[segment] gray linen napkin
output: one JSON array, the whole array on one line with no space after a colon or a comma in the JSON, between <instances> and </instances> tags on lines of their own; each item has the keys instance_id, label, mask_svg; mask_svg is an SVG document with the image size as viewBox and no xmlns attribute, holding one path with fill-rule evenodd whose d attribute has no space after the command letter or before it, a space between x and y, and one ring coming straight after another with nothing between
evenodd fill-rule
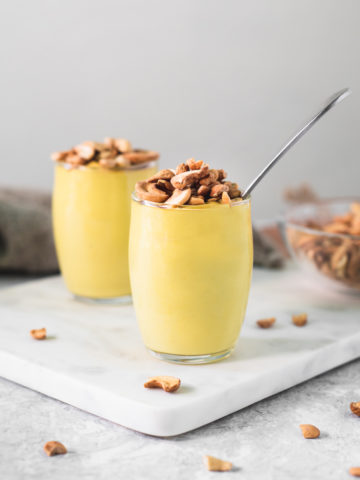
<instances>
[{"instance_id":1,"label":"gray linen napkin","mask_svg":"<svg viewBox=\"0 0 360 480\"><path fill-rule=\"evenodd\" d=\"M0 272L20 272L32 274L50 274L58 271L58 265L53 240L51 216L51 194L30 190L0 188ZM264 235L254 228L254 264L267 268L282 268L284 258L274 244Z\"/></svg>"},{"instance_id":2,"label":"gray linen napkin","mask_svg":"<svg viewBox=\"0 0 360 480\"><path fill-rule=\"evenodd\" d=\"M0 271L39 274L53 273L58 271L58 267L53 240L51 217L51 197L49 193L20 189L0 188Z\"/></svg>"}]
</instances>

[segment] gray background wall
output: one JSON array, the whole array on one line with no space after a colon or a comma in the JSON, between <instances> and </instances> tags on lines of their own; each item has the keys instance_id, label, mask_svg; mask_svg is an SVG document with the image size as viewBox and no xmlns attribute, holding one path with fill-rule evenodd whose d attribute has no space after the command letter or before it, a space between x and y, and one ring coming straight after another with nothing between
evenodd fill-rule
<instances>
[{"instance_id":1,"label":"gray background wall","mask_svg":"<svg viewBox=\"0 0 360 480\"><path fill-rule=\"evenodd\" d=\"M1 89L1 184L52 188L52 169L49 153L88 139L101 139L105 136L122 136L131 139L135 145L160 150L162 165L174 165L192 155L228 170L230 176L245 186L288 137L330 93L349 85L355 93L326 117L282 162L259 188L254 197L255 217L271 217L279 211L283 187L308 181L324 196L359 192L359 150L360 87L359 36L360 1L356 0L139 0L8 0L2 2L0 19Z\"/></svg>"}]
</instances>

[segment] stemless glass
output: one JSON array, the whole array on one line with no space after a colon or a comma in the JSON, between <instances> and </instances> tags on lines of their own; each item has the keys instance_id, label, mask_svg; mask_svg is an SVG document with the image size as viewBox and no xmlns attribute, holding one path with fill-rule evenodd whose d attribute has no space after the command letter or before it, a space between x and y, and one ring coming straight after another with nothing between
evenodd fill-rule
<instances>
[{"instance_id":1,"label":"stemless glass","mask_svg":"<svg viewBox=\"0 0 360 480\"><path fill-rule=\"evenodd\" d=\"M71 168L65 163L56 163L53 199L53 223L55 243L61 271L68 289L77 297L81 299L108 302L129 302L131 293L128 264L128 248L131 194L137 181L145 179L157 172L157 161L153 161L123 169L104 169L94 162L86 166Z\"/></svg>"},{"instance_id":2,"label":"stemless glass","mask_svg":"<svg viewBox=\"0 0 360 480\"><path fill-rule=\"evenodd\" d=\"M160 359L178 363L208 363L229 357L235 345L245 314L252 272L253 254L250 200L234 202L231 206L217 203L209 203L204 205L175 207L140 200L133 194L130 234L129 263L134 306L145 346L154 355Z\"/></svg>"}]
</instances>

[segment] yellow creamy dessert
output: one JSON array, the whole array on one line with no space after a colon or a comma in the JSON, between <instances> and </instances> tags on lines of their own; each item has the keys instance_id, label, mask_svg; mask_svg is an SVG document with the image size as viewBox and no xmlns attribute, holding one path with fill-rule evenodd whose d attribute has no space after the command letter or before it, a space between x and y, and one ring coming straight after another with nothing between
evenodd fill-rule
<instances>
[{"instance_id":1,"label":"yellow creamy dessert","mask_svg":"<svg viewBox=\"0 0 360 480\"><path fill-rule=\"evenodd\" d=\"M131 193L136 183L156 172L156 160L158 156L155 152L141 151L133 151L129 143L123 140L107 139L105 143L85 142L69 152L59 152L52 157L56 160L53 202L53 221L55 242L61 271L67 286L71 292L78 296L95 299L113 299L131 294L128 269L128 240L129 234Z\"/></svg>"},{"instance_id":2,"label":"yellow creamy dessert","mask_svg":"<svg viewBox=\"0 0 360 480\"><path fill-rule=\"evenodd\" d=\"M250 200L243 201L236 184L224 181L226 174L221 170L210 169L201 162L190 160L175 170L163 170L145 182L139 182L136 187L136 194L133 201L130 237L130 270L133 299L139 325L146 347L163 359L196 363L218 360L229 355L235 344L245 315L252 270L252 236L250 206Z\"/></svg>"}]
</instances>

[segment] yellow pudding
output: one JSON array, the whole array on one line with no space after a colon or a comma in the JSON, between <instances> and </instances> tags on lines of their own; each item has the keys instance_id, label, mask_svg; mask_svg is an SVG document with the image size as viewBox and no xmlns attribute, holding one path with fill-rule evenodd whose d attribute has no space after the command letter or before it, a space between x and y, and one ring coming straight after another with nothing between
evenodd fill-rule
<instances>
[{"instance_id":1,"label":"yellow pudding","mask_svg":"<svg viewBox=\"0 0 360 480\"><path fill-rule=\"evenodd\" d=\"M131 294L128 269L128 237L129 233L131 193L136 183L157 172L155 161L140 165L136 165L125 169L104 169L96 162L91 162L84 166L69 169L67 163L58 163L55 168L55 179L53 199L53 223L56 248L61 271L68 289L77 296L98 299L106 299L125 296Z\"/></svg>"},{"instance_id":2,"label":"yellow pudding","mask_svg":"<svg viewBox=\"0 0 360 480\"><path fill-rule=\"evenodd\" d=\"M146 347L163 359L181 361L181 357L196 357L194 363L213 361L229 355L237 340L245 314L251 278L253 256L250 200L234 199L230 204L214 202L195 205L179 205L174 208L172 204L148 202L134 197L132 204L132 213L130 235L130 271L133 300L140 329ZM143 191L146 186L140 185Z\"/></svg>"}]
</instances>

